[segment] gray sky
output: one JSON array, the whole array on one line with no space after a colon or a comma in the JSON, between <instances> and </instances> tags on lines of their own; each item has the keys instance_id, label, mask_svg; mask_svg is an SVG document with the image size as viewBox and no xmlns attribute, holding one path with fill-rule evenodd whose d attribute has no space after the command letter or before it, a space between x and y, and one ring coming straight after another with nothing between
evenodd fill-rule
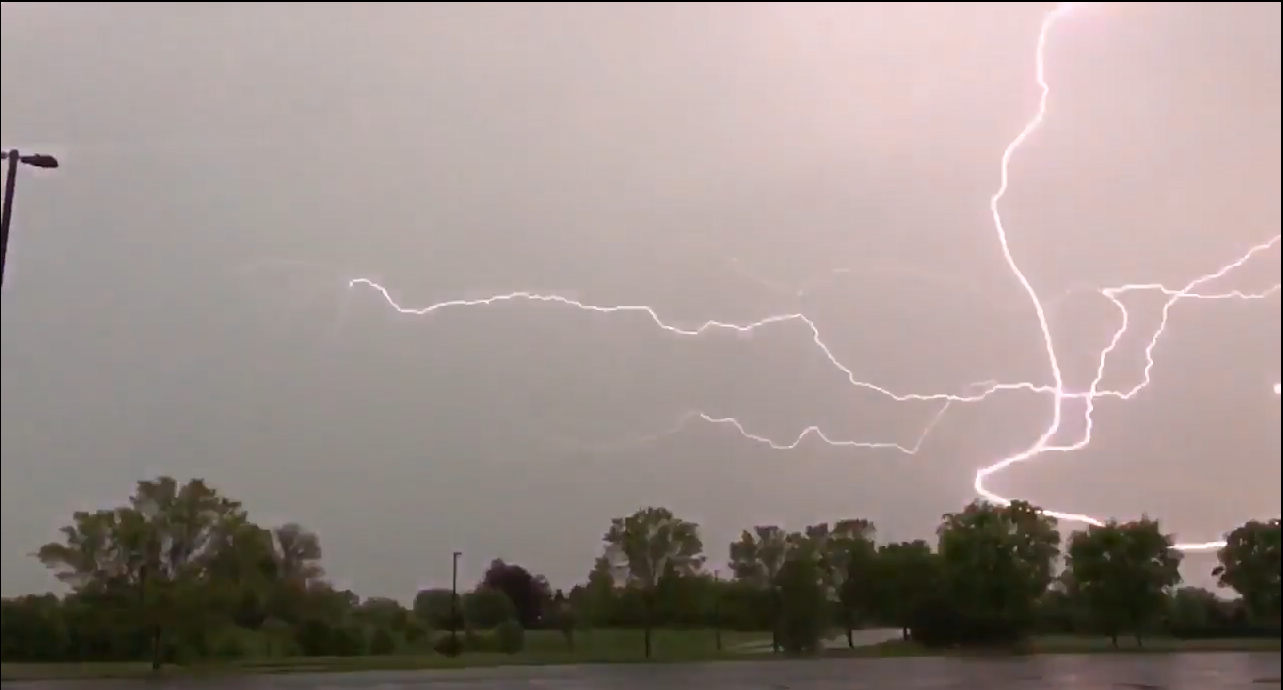
<instances>
[{"instance_id":1,"label":"gray sky","mask_svg":"<svg viewBox=\"0 0 1283 690\"><path fill-rule=\"evenodd\" d=\"M364 593L402 596L449 576L449 551L462 548L469 581L496 555L520 562L567 586L586 574L610 518L658 503L699 522L715 560L742 526L868 516L887 538L928 537L941 514L969 502L974 469L1029 446L1049 420L1050 398L1014 392L950 411L917 455L806 444L784 453L741 439L732 428L698 423L651 443L591 448L669 428L690 408L740 419L751 432L787 441L814 423L835 437L911 443L937 407L899 402L848 386L795 321L739 336L672 337L639 314L591 314L552 304L515 303L402 317L350 278L375 277L411 306L517 290L568 292L592 304L646 304L681 326L803 310L857 377L900 392L954 392L979 379L1050 381L1033 313L1002 259L988 213L1003 148L1036 109L1033 51L1044 4L481 5L401 3L4 3L0 32L4 144L59 153L63 170L21 177L3 300L3 593L41 590L51 582L30 554L75 510L122 501L136 479L158 473L207 477L265 521L296 520L320 532L330 573ZM1092 5L1057 26L1047 52L1053 94L1046 126L1016 157L1005 211L1014 253L1041 293L1150 280L1180 286L1280 232L1280 4ZM1210 539L1247 518L1279 514L1278 297L1254 302L1180 302L1156 351L1152 385L1128 402L1099 402L1092 446L1011 469L993 487L1050 506L1129 518L1146 511L1188 539ZM1067 378L1081 389L1119 320L1107 301L1089 292L1060 301L1052 320ZM1132 327L1108 368L1107 388L1137 384L1163 298L1132 295ZM1207 289L1262 290L1280 281L1277 248ZM762 285L798 286L848 267L800 299ZM1070 406L1064 441L1082 431L1081 407ZM1212 557L1189 557L1200 573Z\"/></svg>"}]
</instances>

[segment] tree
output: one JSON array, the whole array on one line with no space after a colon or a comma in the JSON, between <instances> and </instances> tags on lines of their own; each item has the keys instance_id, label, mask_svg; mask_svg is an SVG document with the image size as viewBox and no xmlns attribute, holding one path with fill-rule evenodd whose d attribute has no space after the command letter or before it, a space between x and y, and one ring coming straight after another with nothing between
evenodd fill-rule
<instances>
[{"instance_id":1,"label":"tree","mask_svg":"<svg viewBox=\"0 0 1283 690\"><path fill-rule=\"evenodd\" d=\"M1179 572L1181 553L1174 549L1171 537L1163 534L1157 521L1143 518L1139 521L1123 524L1113 521L1073 533L1068 544L1067 563L1078 593L1095 623L1110 637L1113 645L1117 647L1119 633L1130 629L1140 647L1143 632L1158 622L1167 609L1169 592L1182 581Z\"/></svg>"},{"instance_id":2,"label":"tree","mask_svg":"<svg viewBox=\"0 0 1283 690\"><path fill-rule=\"evenodd\" d=\"M1169 633L1188 638L1278 635L1279 522L1248 523L1229 535L1215 575L1244 596L1230 601L1198 589L1175 589L1175 554L1155 523L1115 524L1076 535L1067 542L1068 567L1052 578L1059 542L1053 523L1025 503L1005 508L979 502L941 521L938 551L923 541L875 546L872 525L859 519L816 524L791 534L773 526L750 529L730 547L733 578L722 580L704 570L698 528L656 507L614 521L586 582L550 596L546 579L500 560L491 565L491 582L509 584L506 591L482 583L464 599L462 610L472 627L500 623L491 636L468 629L456 648L450 636L429 637L424 621L446 628L451 624L451 592L443 589L419 592L412 613L392 597L361 597L325 579L320 540L298 524L258 525L239 504L197 480L184 483L164 477L144 482L117 508L74 514L58 540L39 549L39 557L67 586L67 593L0 599L0 660L7 662L130 662L175 663L243 657L344 656L435 650L439 653L520 648L521 628L507 591L525 593L538 626L561 631L572 648L576 621L618 628L646 628L646 653L651 654L652 627L668 627L769 631L791 654L817 650L825 627L841 612L849 630L872 619L909 628L915 641L926 646L1011 641L1030 632L1080 633L1096 624L1116 631L1143 631L1161 619Z\"/></svg>"},{"instance_id":3,"label":"tree","mask_svg":"<svg viewBox=\"0 0 1283 690\"><path fill-rule=\"evenodd\" d=\"M616 605L616 590L620 577L618 570L605 555L595 559L593 567L590 571L585 585L572 589L570 598L575 601L576 608L584 613L585 622L599 626L609 625L614 618Z\"/></svg>"},{"instance_id":4,"label":"tree","mask_svg":"<svg viewBox=\"0 0 1283 690\"><path fill-rule=\"evenodd\" d=\"M509 597L502 591L483 586L465 595L463 601L463 609L465 621L470 628L491 629L506 621L512 620L516 618L517 611Z\"/></svg>"},{"instance_id":5,"label":"tree","mask_svg":"<svg viewBox=\"0 0 1283 690\"><path fill-rule=\"evenodd\" d=\"M730 544L729 563L736 580L747 584L763 592L770 603L769 618L772 622L772 647L775 652L779 650L778 628L780 612L780 604L776 584L777 577L787 558L789 551L801 541L775 525L754 526L752 531L744 530L739 540Z\"/></svg>"},{"instance_id":6,"label":"tree","mask_svg":"<svg viewBox=\"0 0 1283 690\"><path fill-rule=\"evenodd\" d=\"M1174 591L1169 602L1168 619L1168 630L1179 638L1205 637L1229 629L1233 604L1217 597L1213 592L1198 587L1180 587Z\"/></svg>"},{"instance_id":7,"label":"tree","mask_svg":"<svg viewBox=\"0 0 1283 690\"><path fill-rule=\"evenodd\" d=\"M357 623L379 629L403 632L409 628L414 615L404 607L397 600L385 597L371 597L359 603L351 612L351 616Z\"/></svg>"},{"instance_id":8,"label":"tree","mask_svg":"<svg viewBox=\"0 0 1283 690\"><path fill-rule=\"evenodd\" d=\"M368 648L369 654L377 656L384 656L393 654L396 650L396 643L390 632L385 628L380 627L375 629L371 634Z\"/></svg>"},{"instance_id":9,"label":"tree","mask_svg":"<svg viewBox=\"0 0 1283 690\"><path fill-rule=\"evenodd\" d=\"M1264 521L1251 520L1232 531L1226 538L1226 545L1217 552L1218 565L1212 572L1221 587L1230 587L1241 595L1250 615L1258 622L1277 627L1280 621L1280 594L1281 590L1280 567L1282 553L1280 519Z\"/></svg>"},{"instance_id":10,"label":"tree","mask_svg":"<svg viewBox=\"0 0 1283 690\"><path fill-rule=\"evenodd\" d=\"M151 637L151 662L154 670L161 666L165 631L184 625L199 625L211 607L201 607L202 582L211 563L217 560L217 546L226 541L221 537L245 518L240 503L224 498L198 478L181 485L170 476L139 482L128 506L94 513L77 512L71 524L62 529L63 541L46 544L38 552L38 558L60 578L78 591L117 592L132 590L133 616L144 624Z\"/></svg>"},{"instance_id":11,"label":"tree","mask_svg":"<svg viewBox=\"0 0 1283 690\"><path fill-rule=\"evenodd\" d=\"M921 540L888 544L879 547L871 565L871 593L863 595L871 599L869 608L887 622L901 628L903 637L908 638L910 625L914 614L940 584L940 562L928 543Z\"/></svg>"},{"instance_id":12,"label":"tree","mask_svg":"<svg viewBox=\"0 0 1283 690\"><path fill-rule=\"evenodd\" d=\"M779 623L779 639L786 652L793 654L807 654L819 651L828 617L828 600L824 586L824 573L817 560L799 553L787 560L780 570L777 580L782 611Z\"/></svg>"},{"instance_id":13,"label":"tree","mask_svg":"<svg viewBox=\"0 0 1283 690\"><path fill-rule=\"evenodd\" d=\"M53 595L28 595L4 600L0 615L0 658L45 662L61 661L69 650L70 641L60 600Z\"/></svg>"},{"instance_id":14,"label":"tree","mask_svg":"<svg viewBox=\"0 0 1283 690\"><path fill-rule=\"evenodd\" d=\"M287 523L272 531L275 544L278 577L283 581L302 586L310 585L324 576L324 569L319 565L322 554L317 536L296 523Z\"/></svg>"},{"instance_id":15,"label":"tree","mask_svg":"<svg viewBox=\"0 0 1283 690\"><path fill-rule=\"evenodd\" d=\"M862 519L847 519L836 522L824 541L822 564L827 580L827 596L836 603L841 613L849 648L854 648L853 630L862 615L867 615L872 603L868 595L876 551L875 540L876 529L872 522Z\"/></svg>"},{"instance_id":16,"label":"tree","mask_svg":"<svg viewBox=\"0 0 1283 690\"><path fill-rule=\"evenodd\" d=\"M650 659L652 648L651 642L656 593L661 578L666 575L679 577L693 575L703 564L703 547L696 524L676 517L669 509L652 507L640 510L628 517L615 518L603 538L605 545L605 556L611 565L625 570L627 585L641 592L644 604L644 643L645 657Z\"/></svg>"},{"instance_id":17,"label":"tree","mask_svg":"<svg viewBox=\"0 0 1283 690\"><path fill-rule=\"evenodd\" d=\"M517 620L525 629L533 629L540 626L544 604L551 595L546 579L532 574L525 568L519 565L507 563L501 559L496 559L491 562L482 579L482 587L503 592L514 607Z\"/></svg>"},{"instance_id":18,"label":"tree","mask_svg":"<svg viewBox=\"0 0 1283 690\"><path fill-rule=\"evenodd\" d=\"M778 526L755 526L752 531L744 530L739 540L730 544L730 566L735 578L765 589L773 584L777 575L784 564L789 547L788 534Z\"/></svg>"},{"instance_id":19,"label":"tree","mask_svg":"<svg viewBox=\"0 0 1283 690\"><path fill-rule=\"evenodd\" d=\"M557 629L561 632L569 651L574 651L574 631L576 623L575 612L571 606L569 600L559 588L555 593L552 600L552 613Z\"/></svg>"},{"instance_id":20,"label":"tree","mask_svg":"<svg viewBox=\"0 0 1283 690\"><path fill-rule=\"evenodd\" d=\"M1037 603L1054 577L1054 563L1059 555L1060 536L1054 518L1045 515L1026 502L1016 501L1005 507L976 500L960 513L945 514L938 530L938 550L942 568L944 599L956 609L956 617L967 630L967 635L959 643L1009 642L1028 635L1036 620Z\"/></svg>"},{"instance_id":21,"label":"tree","mask_svg":"<svg viewBox=\"0 0 1283 690\"><path fill-rule=\"evenodd\" d=\"M435 588L417 591L412 607L415 617L429 628L439 630L451 628L453 594L451 589Z\"/></svg>"}]
</instances>

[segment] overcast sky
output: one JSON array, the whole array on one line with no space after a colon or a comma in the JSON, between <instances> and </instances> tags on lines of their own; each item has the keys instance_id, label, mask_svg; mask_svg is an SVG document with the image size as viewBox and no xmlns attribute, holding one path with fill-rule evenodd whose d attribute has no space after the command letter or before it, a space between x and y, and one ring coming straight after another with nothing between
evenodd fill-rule
<instances>
[{"instance_id":1,"label":"overcast sky","mask_svg":"<svg viewBox=\"0 0 1283 690\"><path fill-rule=\"evenodd\" d=\"M1030 445L1050 420L1050 397L1012 392L950 410L917 454L829 447L813 440L779 452L700 421L651 442L619 443L672 428L690 409L739 418L750 432L787 442L815 423L833 438L911 443L938 409L852 388L797 322L688 339L666 333L642 314L593 314L554 304L513 302L403 317L352 277L374 277L408 307L519 290L558 292L598 305L645 304L682 327L804 311L856 377L899 392L957 392L975 380L1051 382L1033 310L1003 260L987 209L1004 147L1037 108L1033 54L1044 3L922 4L4 3L0 32L3 144L58 153L64 166L54 174L21 174L3 295L3 594L43 590L52 581L29 555L77 510L122 502L140 477L205 477L265 521L296 520L320 533L329 572L362 593L409 597L420 585L448 582L451 549L461 549L468 582L495 556L518 561L567 587L585 576L611 518L657 503L701 524L714 561L741 527L870 517L887 539L929 538L941 514L971 501L974 470ZM1051 319L1067 380L1081 390L1119 321L1116 309L1089 288L1151 280L1178 287L1280 233L1280 15L1278 2L1090 5L1056 26L1047 50L1052 96L1046 126L1018 153L1004 210L1015 257L1044 296L1088 288L1058 301ZM1090 447L1018 466L992 485L1045 506L1127 518L1149 513L1186 539L1210 540L1246 519L1280 512L1279 307L1278 297L1254 302L1180 302L1156 351L1152 385L1128 402L1100 401ZM1132 326L1107 368L1106 388L1137 385L1163 297L1132 295ZM1277 247L1207 290L1264 290L1281 279ZM1069 406L1063 441L1083 432L1082 407ZM1204 583L1211 556L1193 556L1187 575Z\"/></svg>"}]
</instances>

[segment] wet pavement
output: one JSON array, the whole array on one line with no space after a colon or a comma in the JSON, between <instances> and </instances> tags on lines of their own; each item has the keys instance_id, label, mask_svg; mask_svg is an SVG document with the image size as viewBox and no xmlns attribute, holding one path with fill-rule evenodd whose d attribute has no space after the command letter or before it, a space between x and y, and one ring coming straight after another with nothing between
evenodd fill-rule
<instances>
[{"instance_id":1,"label":"wet pavement","mask_svg":"<svg viewBox=\"0 0 1283 690\"><path fill-rule=\"evenodd\" d=\"M961 659L929 658L737 662L732 663L522 667L444 671L368 672L345 674L302 674L214 679L169 680L5 682L1 687L16 690L130 690L137 688L176 690L617 690L1275 690L1281 687L1279 652L1128 655L1059 656L993 659Z\"/></svg>"}]
</instances>

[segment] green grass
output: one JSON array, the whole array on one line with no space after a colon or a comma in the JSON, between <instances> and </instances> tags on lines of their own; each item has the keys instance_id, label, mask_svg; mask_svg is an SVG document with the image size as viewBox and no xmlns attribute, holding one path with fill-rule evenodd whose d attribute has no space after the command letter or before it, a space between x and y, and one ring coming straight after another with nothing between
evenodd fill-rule
<instances>
[{"instance_id":1,"label":"green grass","mask_svg":"<svg viewBox=\"0 0 1283 690\"><path fill-rule=\"evenodd\" d=\"M560 634L552 631L528 631L525 650L519 654L471 653L453 659L434 654L400 654L391 656L266 658L210 663L180 667L165 667L163 674L307 673L391 670L442 669L498 666L644 662L641 630L596 630L576 632L576 650L568 651ZM1114 650L1106 637L1048 636L1035 638L1025 652L1035 654L1158 653L1222 651L1280 651L1280 639L1177 640L1170 638L1146 639L1139 650L1132 639L1120 638L1120 650ZM722 632L723 652L717 652L713 631L656 630L653 637L653 662L761 660L786 657L769 654L748 654L734 651L736 647L769 641L769 634ZM151 674L147 663L0 664L0 678L7 680L86 678L133 678ZM930 650L910 642L893 641L859 648L830 650L821 655L827 658L863 658L914 657L986 653ZM988 654L1011 654L1008 650Z\"/></svg>"},{"instance_id":2,"label":"green grass","mask_svg":"<svg viewBox=\"0 0 1283 690\"><path fill-rule=\"evenodd\" d=\"M574 651L569 651L561 634L555 631L527 631L523 651L515 655L471 652L455 659L423 651L408 651L388 656L330 657L275 657L205 662L188 666L167 666L161 672L171 674L292 673L465 668L510 665L541 665L645 662L642 630L603 629L576 632ZM737 646L769 640L769 633L744 633L725 631L721 633L724 652L716 651L716 634L711 630L655 630L652 635L652 662L696 661L744 657L732 651ZM129 678L150 675L149 664L133 662L19 664L11 663L0 664L0 678L7 680L68 678Z\"/></svg>"}]
</instances>

